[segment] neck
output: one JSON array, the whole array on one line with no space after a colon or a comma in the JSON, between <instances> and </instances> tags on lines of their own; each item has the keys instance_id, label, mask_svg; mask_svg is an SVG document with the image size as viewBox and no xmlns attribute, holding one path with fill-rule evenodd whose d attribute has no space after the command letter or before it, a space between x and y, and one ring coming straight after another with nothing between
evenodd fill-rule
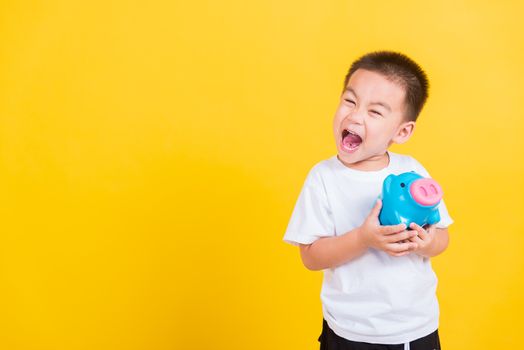
<instances>
[{"instance_id":1,"label":"neck","mask_svg":"<svg viewBox=\"0 0 524 350\"><path fill-rule=\"evenodd\" d=\"M365 171L376 171L381 170L389 165L390 160L389 153L385 152L384 154L373 156L364 160L354 163L350 164L346 163L337 156L337 157L343 164L349 168L356 170Z\"/></svg>"}]
</instances>

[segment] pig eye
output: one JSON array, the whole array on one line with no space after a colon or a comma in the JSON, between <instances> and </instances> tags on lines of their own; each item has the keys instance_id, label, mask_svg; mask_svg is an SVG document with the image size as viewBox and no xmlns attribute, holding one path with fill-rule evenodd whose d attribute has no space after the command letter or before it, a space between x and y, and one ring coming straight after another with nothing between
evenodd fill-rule
<instances>
[{"instance_id":1,"label":"pig eye","mask_svg":"<svg viewBox=\"0 0 524 350\"><path fill-rule=\"evenodd\" d=\"M404 185L406 184L402 183L399 185L404 188L406 186Z\"/></svg>"}]
</instances>

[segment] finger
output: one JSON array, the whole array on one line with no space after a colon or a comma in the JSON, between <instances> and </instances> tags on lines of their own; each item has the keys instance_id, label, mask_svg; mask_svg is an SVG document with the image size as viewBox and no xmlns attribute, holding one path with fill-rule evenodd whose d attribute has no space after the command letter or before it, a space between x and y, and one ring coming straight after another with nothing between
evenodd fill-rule
<instances>
[{"instance_id":1,"label":"finger","mask_svg":"<svg viewBox=\"0 0 524 350\"><path fill-rule=\"evenodd\" d=\"M414 222L413 221L410 225L410 229L411 228L417 232L421 238L426 232L423 228Z\"/></svg>"},{"instance_id":2,"label":"finger","mask_svg":"<svg viewBox=\"0 0 524 350\"><path fill-rule=\"evenodd\" d=\"M392 256L401 256L406 255L414 251L410 249L408 250L398 251L394 251L390 250L386 251L386 253Z\"/></svg>"},{"instance_id":3,"label":"finger","mask_svg":"<svg viewBox=\"0 0 524 350\"><path fill-rule=\"evenodd\" d=\"M410 251L403 251L405 252L396 253L390 252L389 254L392 256L398 257L406 255L412 252Z\"/></svg>"},{"instance_id":4,"label":"finger","mask_svg":"<svg viewBox=\"0 0 524 350\"><path fill-rule=\"evenodd\" d=\"M427 241L429 238L429 234L425 230L421 232L418 232L418 238L422 240L423 241Z\"/></svg>"},{"instance_id":5,"label":"finger","mask_svg":"<svg viewBox=\"0 0 524 350\"><path fill-rule=\"evenodd\" d=\"M405 251L415 250L418 246L416 243L389 243L387 246L387 250L392 252L399 253Z\"/></svg>"},{"instance_id":6,"label":"finger","mask_svg":"<svg viewBox=\"0 0 524 350\"><path fill-rule=\"evenodd\" d=\"M411 242L419 244L423 242L423 240L417 235L414 236L409 239L410 243Z\"/></svg>"},{"instance_id":7,"label":"finger","mask_svg":"<svg viewBox=\"0 0 524 350\"><path fill-rule=\"evenodd\" d=\"M412 230L404 230L404 231L386 236L386 240L388 243L399 242L407 241L410 238L416 235L416 233Z\"/></svg>"},{"instance_id":8,"label":"finger","mask_svg":"<svg viewBox=\"0 0 524 350\"><path fill-rule=\"evenodd\" d=\"M428 235L426 231L420 226L415 223L413 223L409 226L411 227L416 231L418 236L417 238L420 240L425 241L428 239Z\"/></svg>"},{"instance_id":9,"label":"finger","mask_svg":"<svg viewBox=\"0 0 524 350\"><path fill-rule=\"evenodd\" d=\"M381 226L380 231L381 234L386 235L396 234L396 233L404 231L406 229L406 225L403 223L396 225L391 225Z\"/></svg>"}]
</instances>

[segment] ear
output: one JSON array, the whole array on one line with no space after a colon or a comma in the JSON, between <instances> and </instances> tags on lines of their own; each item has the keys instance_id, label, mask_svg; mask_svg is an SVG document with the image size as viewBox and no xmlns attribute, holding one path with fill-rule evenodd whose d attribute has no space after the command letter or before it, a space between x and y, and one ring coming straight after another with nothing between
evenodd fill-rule
<instances>
[{"instance_id":1,"label":"ear","mask_svg":"<svg viewBox=\"0 0 524 350\"><path fill-rule=\"evenodd\" d=\"M409 138L410 138L414 131L416 123L413 121L407 121L409 122L404 122L400 124L395 135L392 140L394 142L398 144L401 144L407 142Z\"/></svg>"}]
</instances>

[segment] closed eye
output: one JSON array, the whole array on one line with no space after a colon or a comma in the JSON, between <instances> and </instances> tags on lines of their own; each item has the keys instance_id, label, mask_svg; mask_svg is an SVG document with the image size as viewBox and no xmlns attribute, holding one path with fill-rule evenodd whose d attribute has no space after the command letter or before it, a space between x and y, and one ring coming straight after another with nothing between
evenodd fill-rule
<instances>
[{"instance_id":1,"label":"closed eye","mask_svg":"<svg viewBox=\"0 0 524 350\"><path fill-rule=\"evenodd\" d=\"M377 115L382 116L379 112L372 110L370 112Z\"/></svg>"},{"instance_id":2,"label":"closed eye","mask_svg":"<svg viewBox=\"0 0 524 350\"><path fill-rule=\"evenodd\" d=\"M347 99L345 99L345 101L351 103L355 104L355 102L351 100Z\"/></svg>"}]
</instances>

